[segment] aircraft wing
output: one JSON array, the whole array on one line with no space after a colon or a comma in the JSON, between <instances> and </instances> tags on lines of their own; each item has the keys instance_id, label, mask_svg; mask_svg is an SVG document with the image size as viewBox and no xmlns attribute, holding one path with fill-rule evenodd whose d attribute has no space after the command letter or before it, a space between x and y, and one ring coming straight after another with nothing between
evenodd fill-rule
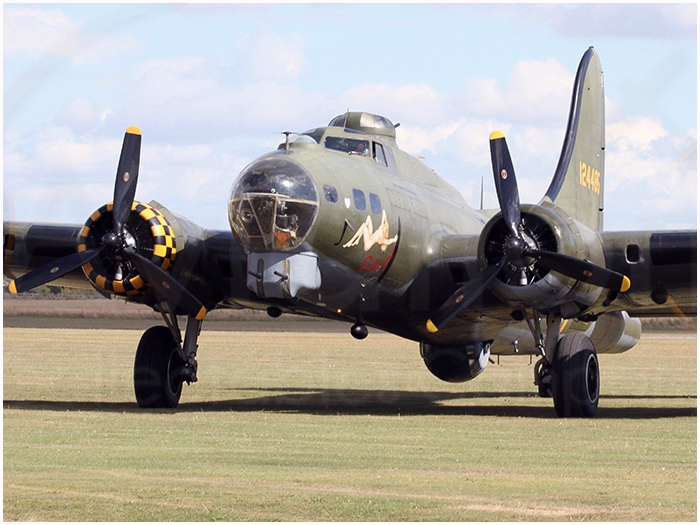
<instances>
[{"instance_id":1,"label":"aircraft wing","mask_svg":"<svg viewBox=\"0 0 700 525\"><path fill-rule=\"evenodd\" d=\"M629 291L620 294L610 306L618 309L625 310L632 316L697 316L697 231L670 231L666 232L636 231L633 232L600 232L607 267L629 277L631 284Z\"/></svg>"},{"instance_id":2,"label":"aircraft wing","mask_svg":"<svg viewBox=\"0 0 700 525\"><path fill-rule=\"evenodd\" d=\"M644 231L596 232L597 242L601 247L607 269L628 277L630 284L629 289L616 293L612 299L601 301L589 313L597 314L616 311L624 311L635 317L697 316L697 231L659 231ZM444 290L456 290L455 298L470 305L459 317L464 321L475 322L478 317L486 312L497 317L508 318L511 311L523 300L519 297L509 303L507 296L498 298L492 294L489 286L472 286L473 297L463 296L466 286L458 289L459 283L475 283L481 274L477 247L478 237L448 236L441 241L446 250L456 252L442 261L440 265L449 267L449 272L432 272L440 278L430 278L431 283L423 286L427 289L442 290L442 301L446 300ZM444 275L464 275L454 281L446 280ZM508 271L507 267L495 280L504 280ZM459 257L456 253L459 249L470 254Z\"/></svg>"},{"instance_id":3,"label":"aircraft wing","mask_svg":"<svg viewBox=\"0 0 700 525\"><path fill-rule=\"evenodd\" d=\"M233 298L245 301L250 294L246 286L246 257L230 231L208 230L200 228L184 218L175 215L157 203L152 202L148 205L162 214L172 228L173 238L172 243L178 250L168 270L170 275L203 304L208 311ZM51 266L75 253L85 229L85 225L57 225L6 221L3 225L4 241L4 260L3 271L6 278L16 279L45 265L51 270ZM125 262L123 285L99 276L102 261L94 261L87 266L95 272L89 281L86 277L83 267L79 266L51 283L56 285L89 290L96 290L104 295L113 294L115 290L132 301L153 305L161 299L154 290L146 287L135 291L128 291L128 271L137 271L128 267ZM143 244L148 245L148 234L144 234ZM241 307L235 303L230 303L230 307ZM127 288L121 291L118 287Z\"/></svg>"},{"instance_id":4,"label":"aircraft wing","mask_svg":"<svg viewBox=\"0 0 700 525\"><path fill-rule=\"evenodd\" d=\"M77 240L83 225L65 225L12 222L5 221L3 225L4 244L4 257L3 272L7 278L16 279L34 269L71 254L75 252ZM61 285L87 289L92 289L82 271L78 269L64 276L58 284Z\"/></svg>"}]
</instances>

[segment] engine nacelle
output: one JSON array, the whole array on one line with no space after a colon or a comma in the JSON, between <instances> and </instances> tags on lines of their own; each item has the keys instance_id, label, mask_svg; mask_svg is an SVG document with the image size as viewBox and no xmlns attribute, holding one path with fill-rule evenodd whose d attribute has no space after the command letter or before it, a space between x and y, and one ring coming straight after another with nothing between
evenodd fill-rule
<instances>
[{"instance_id":1,"label":"engine nacelle","mask_svg":"<svg viewBox=\"0 0 700 525\"><path fill-rule=\"evenodd\" d=\"M152 206L134 201L132 205L132 211L124 227L124 240L126 245L164 270L168 270L173 262L177 253L175 232L163 214ZM83 271L92 284L100 290L112 294L127 297L131 297L147 293L151 288L140 276L131 262L124 258L118 253L112 253L105 249L100 256L83 266ZM112 231L113 226L112 211L114 204L110 203L95 211L86 222L77 241L79 252L103 245L103 237Z\"/></svg>"},{"instance_id":2,"label":"engine nacelle","mask_svg":"<svg viewBox=\"0 0 700 525\"><path fill-rule=\"evenodd\" d=\"M490 355L490 342L479 343L454 347L440 347L421 342L420 347L421 356L430 372L443 381L456 383L468 381L478 376L488 364Z\"/></svg>"},{"instance_id":3,"label":"engine nacelle","mask_svg":"<svg viewBox=\"0 0 700 525\"><path fill-rule=\"evenodd\" d=\"M598 353L622 353L634 347L639 341L641 337L641 321L637 318L632 318L624 311L606 313L599 316L596 321L592 323L584 333L589 337Z\"/></svg>"},{"instance_id":4,"label":"engine nacelle","mask_svg":"<svg viewBox=\"0 0 700 525\"><path fill-rule=\"evenodd\" d=\"M598 286L585 283L552 271L534 258L526 257L521 260L507 262L497 277L490 284L491 291L503 300L514 306L533 308L539 311L557 311L565 318L577 317L601 300L603 289ZM601 241L595 232L561 212L552 204L539 205L523 205L521 209L524 241L533 249L557 252L605 266L605 259ZM500 213L487 222L479 241L479 263L482 269L491 264L495 264L503 257L509 230Z\"/></svg>"}]
</instances>

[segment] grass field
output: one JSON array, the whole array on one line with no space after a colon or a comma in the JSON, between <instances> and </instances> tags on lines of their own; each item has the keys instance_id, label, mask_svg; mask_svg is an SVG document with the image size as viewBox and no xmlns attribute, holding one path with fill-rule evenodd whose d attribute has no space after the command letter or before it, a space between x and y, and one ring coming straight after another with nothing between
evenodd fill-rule
<instances>
[{"instance_id":1,"label":"grass field","mask_svg":"<svg viewBox=\"0 0 700 525\"><path fill-rule=\"evenodd\" d=\"M416 344L376 332L360 343L345 333L204 332L200 338L200 382L185 388L180 409L146 412L135 407L131 377L134 351L140 331L4 328L4 519L52 521L196 521L200 520L487 521L638 521L697 520L696 335L691 332L646 335L638 347L620 356L601 356L602 392L598 417L591 420L557 420L550 400L536 398L528 358L504 358L471 383L453 385L440 382L423 367Z\"/></svg>"}]
</instances>

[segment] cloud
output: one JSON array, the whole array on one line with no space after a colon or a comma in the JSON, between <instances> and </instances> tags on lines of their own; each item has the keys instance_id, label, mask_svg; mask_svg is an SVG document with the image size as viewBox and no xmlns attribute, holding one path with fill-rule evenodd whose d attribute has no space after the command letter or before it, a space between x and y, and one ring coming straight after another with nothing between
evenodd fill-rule
<instances>
[{"instance_id":1,"label":"cloud","mask_svg":"<svg viewBox=\"0 0 700 525\"><path fill-rule=\"evenodd\" d=\"M543 9L544 19L550 20L554 28L562 35L573 37L600 37L633 38L638 37L647 39L652 38L669 39L696 38L697 26L697 6L693 4L574 4L565 9Z\"/></svg>"},{"instance_id":2,"label":"cloud","mask_svg":"<svg viewBox=\"0 0 700 525\"><path fill-rule=\"evenodd\" d=\"M621 121L611 123L606 126L606 139L608 144L611 144L620 151L628 151L639 152L651 150L653 142L668 135L659 119L642 116L637 116L633 117L629 117Z\"/></svg>"},{"instance_id":3,"label":"cloud","mask_svg":"<svg viewBox=\"0 0 700 525\"><path fill-rule=\"evenodd\" d=\"M32 185L20 187L10 186L4 191L4 203L8 209L5 219L9 220L45 222L52 224L60 223L81 224L88 218L90 214L104 204L112 200L113 190L113 182L93 181L75 181L67 179L53 181L50 186L38 184L34 180Z\"/></svg>"},{"instance_id":4,"label":"cloud","mask_svg":"<svg viewBox=\"0 0 700 525\"><path fill-rule=\"evenodd\" d=\"M534 122L559 124L568 107L574 76L556 60L550 59L543 61L519 61L503 87L494 79L475 78L465 82L461 100L463 111L473 116L485 118L495 118L511 122Z\"/></svg>"},{"instance_id":5,"label":"cloud","mask_svg":"<svg viewBox=\"0 0 700 525\"><path fill-rule=\"evenodd\" d=\"M50 57L68 59L77 62L88 62L95 63L109 57L135 49L139 46L137 39L131 34L123 32L105 31L88 31L59 9L46 9L35 7L27 8L23 7L9 8L3 9L3 37L4 53L7 58L20 54L26 54L34 58L43 58Z\"/></svg>"},{"instance_id":6,"label":"cloud","mask_svg":"<svg viewBox=\"0 0 700 525\"><path fill-rule=\"evenodd\" d=\"M96 173L103 172L109 165L109 172L116 170L120 147L120 138L114 138L107 140L86 136L76 137L70 127L55 126L41 131L28 137L12 137L4 141L6 174L24 177L28 176L39 181L67 179L72 180L85 180L93 178Z\"/></svg>"},{"instance_id":7,"label":"cloud","mask_svg":"<svg viewBox=\"0 0 700 525\"><path fill-rule=\"evenodd\" d=\"M423 125L434 125L443 121L448 112L449 102L445 97L429 85L421 84L394 85L386 83L363 83L349 89L339 97L341 106L383 114L389 118L393 115L400 115L401 120Z\"/></svg>"},{"instance_id":8,"label":"cloud","mask_svg":"<svg viewBox=\"0 0 700 525\"><path fill-rule=\"evenodd\" d=\"M304 53L304 39L302 34L296 33L282 35L267 25L261 25L252 31L239 38L235 45L235 52L244 68L246 77L259 81L265 81L286 82L298 79L302 71L305 62Z\"/></svg>"},{"instance_id":9,"label":"cloud","mask_svg":"<svg viewBox=\"0 0 700 525\"><path fill-rule=\"evenodd\" d=\"M75 55L79 49L79 38L75 38L79 28L72 20L59 9L48 10L39 8L5 8L3 17L4 37L4 54L9 55L25 52L33 56L51 55L63 57L69 57Z\"/></svg>"},{"instance_id":10,"label":"cloud","mask_svg":"<svg viewBox=\"0 0 700 525\"><path fill-rule=\"evenodd\" d=\"M697 5L693 3L629 3L591 3L569 4L544 4L502 4L495 11L493 5L483 6L468 6L483 16L505 16L522 20L533 20L551 27L558 35L568 38L600 38L605 37L622 38L665 39L673 40L684 39L697 39Z\"/></svg>"},{"instance_id":11,"label":"cloud","mask_svg":"<svg viewBox=\"0 0 700 525\"><path fill-rule=\"evenodd\" d=\"M61 126L66 126L72 128L76 133L81 134L95 130L107 120L111 114L111 110L108 105L103 104L92 101L84 97L77 97L67 101L59 111L56 117L56 123Z\"/></svg>"},{"instance_id":12,"label":"cloud","mask_svg":"<svg viewBox=\"0 0 700 525\"><path fill-rule=\"evenodd\" d=\"M157 130L159 136L177 141L190 140L193 135L200 140L218 140L240 133L255 133L268 132L323 103L324 97L301 92L297 81L304 65L303 38L300 34L284 35L264 26L247 34L231 45L232 51L226 60L200 56L181 56L173 58L152 58L131 66L124 70L111 71L100 79L99 86L117 93L111 97L115 102L107 105L89 101L82 106L92 103L102 116L109 114L108 130L112 132L136 122L145 129ZM95 121L98 117L94 115L87 120Z\"/></svg>"},{"instance_id":13,"label":"cloud","mask_svg":"<svg viewBox=\"0 0 700 525\"><path fill-rule=\"evenodd\" d=\"M695 228L697 217L697 132L693 128L683 137L672 137L659 120L643 116L634 116L608 125L606 156L606 206L617 211L617 221L608 224L609 228L629 227L637 223L645 223L647 228Z\"/></svg>"}]
</instances>

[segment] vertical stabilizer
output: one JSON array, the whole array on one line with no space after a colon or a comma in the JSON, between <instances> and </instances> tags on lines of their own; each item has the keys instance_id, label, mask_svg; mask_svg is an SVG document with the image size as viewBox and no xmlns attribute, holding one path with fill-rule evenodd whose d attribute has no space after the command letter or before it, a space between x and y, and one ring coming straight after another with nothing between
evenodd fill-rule
<instances>
[{"instance_id":1,"label":"vertical stabilizer","mask_svg":"<svg viewBox=\"0 0 700 525\"><path fill-rule=\"evenodd\" d=\"M561 154L553 179L542 201L551 201L581 223L596 231L603 230L603 198L605 133L604 83L600 61L594 49L590 47L583 56L577 72L567 127Z\"/></svg>"}]
</instances>

